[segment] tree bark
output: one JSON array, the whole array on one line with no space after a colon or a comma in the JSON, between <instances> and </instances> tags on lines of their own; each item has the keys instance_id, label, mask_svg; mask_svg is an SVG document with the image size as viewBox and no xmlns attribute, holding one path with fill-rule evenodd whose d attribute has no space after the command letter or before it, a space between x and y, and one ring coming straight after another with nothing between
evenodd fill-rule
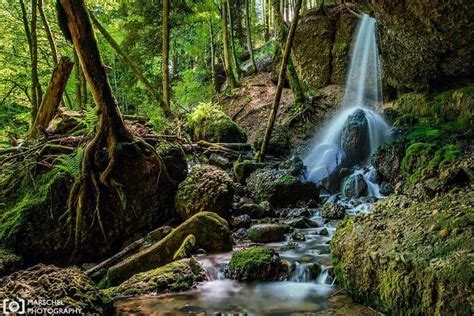
<instances>
[{"instance_id":1,"label":"tree bark","mask_svg":"<svg viewBox=\"0 0 474 316\"><path fill-rule=\"evenodd\" d=\"M228 31L228 23L227 19L228 15L228 10L227 8L228 4L227 0L221 0L221 16L222 28L223 44L224 66L227 78L228 85L232 88L236 88L238 85L233 72L232 66L229 46Z\"/></svg>"},{"instance_id":2,"label":"tree bark","mask_svg":"<svg viewBox=\"0 0 474 316\"><path fill-rule=\"evenodd\" d=\"M252 64L253 70L255 72L257 72L257 68L253 52L253 47L251 33L251 19L250 14L251 14L250 10L250 6L249 2L252 0L245 0L246 21L247 35L247 48L249 52Z\"/></svg>"},{"instance_id":3,"label":"tree bark","mask_svg":"<svg viewBox=\"0 0 474 316\"><path fill-rule=\"evenodd\" d=\"M163 4L162 31L162 75L163 97L163 101L167 109L170 109L170 91L169 60L169 38L170 36L169 23L170 5L169 0L162 0Z\"/></svg>"},{"instance_id":4,"label":"tree bark","mask_svg":"<svg viewBox=\"0 0 474 316\"><path fill-rule=\"evenodd\" d=\"M38 0L38 8L41 20L45 29L46 34L50 47L52 57L54 66L57 66L58 62L59 62L58 57L56 44L48 21L45 14L43 4L43 0Z\"/></svg>"},{"instance_id":5,"label":"tree bark","mask_svg":"<svg viewBox=\"0 0 474 316\"><path fill-rule=\"evenodd\" d=\"M236 72L239 79L242 77L242 72L240 67L240 63L238 58L235 46L234 27L233 15L232 14L231 7L230 3L234 0L226 0L229 1L227 5L228 11L229 20L230 34L230 41L232 54Z\"/></svg>"},{"instance_id":6,"label":"tree bark","mask_svg":"<svg viewBox=\"0 0 474 316\"><path fill-rule=\"evenodd\" d=\"M109 44L114 49L124 62L130 69L137 78L139 80L142 82L150 93L156 100L163 110L166 117L170 118L174 117L173 116L172 112L158 92L148 79L146 78L138 67L131 59L126 52L122 50L118 44L111 36L93 14L90 12L90 17L94 25L99 31L103 36Z\"/></svg>"},{"instance_id":7,"label":"tree bark","mask_svg":"<svg viewBox=\"0 0 474 316\"><path fill-rule=\"evenodd\" d=\"M66 85L74 64L69 58L63 57L53 71L52 76L39 109L30 134L30 138L40 138L46 129L54 116L61 101Z\"/></svg>"},{"instance_id":8,"label":"tree bark","mask_svg":"<svg viewBox=\"0 0 474 316\"><path fill-rule=\"evenodd\" d=\"M260 152L260 159L263 160L265 156L271 136L278 110L281 99L282 92L283 88L284 80L286 76L286 72L288 61L290 57L294 37L299 17L299 14L301 7L302 0L297 0L294 13L294 18L290 28L283 55L280 70L277 87L272 108L271 114L270 114L266 131L262 144Z\"/></svg>"},{"instance_id":9,"label":"tree bark","mask_svg":"<svg viewBox=\"0 0 474 316\"><path fill-rule=\"evenodd\" d=\"M210 42L210 55L211 62L210 60L211 66L211 77L214 91L217 92L219 91L219 87L217 86L217 82L215 64L215 38L213 24L212 18L213 17L209 16L209 22Z\"/></svg>"}]
</instances>

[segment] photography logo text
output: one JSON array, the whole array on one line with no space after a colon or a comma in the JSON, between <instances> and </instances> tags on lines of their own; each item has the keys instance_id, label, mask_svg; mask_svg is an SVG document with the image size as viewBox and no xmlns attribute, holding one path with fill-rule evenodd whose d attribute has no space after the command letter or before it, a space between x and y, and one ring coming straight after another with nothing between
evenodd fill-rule
<instances>
[{"instance_id":1,"label":"photography logo text","mask_svg":"<svg viewBox=\"0 0 474 316\"><path fill-rule=\"evenodd\" d=\"M77 315L81 314L81 309L79 308L69 306L65 306L62 300L46 299L3 299L1 312L2 311L4 315L24 315L28 314L47 315L62 315L66 314Z\"/></svg>"}]
</instances>

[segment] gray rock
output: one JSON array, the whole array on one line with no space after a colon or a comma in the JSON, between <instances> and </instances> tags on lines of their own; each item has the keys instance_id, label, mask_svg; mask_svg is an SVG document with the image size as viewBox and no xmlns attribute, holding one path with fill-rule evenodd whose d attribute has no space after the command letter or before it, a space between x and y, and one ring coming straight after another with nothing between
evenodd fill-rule
<instances>
[{"instance_id":1,"label":"gray rock","mask_svg":"<svg viewBox=\"0 0 474 316\"><path fill-rule=\"evenodd\" d=\"M352 113L348 118L344 124L344 126L341 137L340 146L348 156L353 165L360 163L367 159L370 152L370 143L368 122L365 113L361 108Z\"/></svg>"},{"instance_id":2,"label":"gray rock","mask_svg":"<svg viewBox=\"0 0 474 316\"><path fill-rule=\"evenodd\" d=\"M342 192L345 197L352 198L356 198L360 197L365 196L368 194L368 187L366 182L362 174L354 174L349 177L344 181L343 188Z\"/></svg>"}]
</instances>

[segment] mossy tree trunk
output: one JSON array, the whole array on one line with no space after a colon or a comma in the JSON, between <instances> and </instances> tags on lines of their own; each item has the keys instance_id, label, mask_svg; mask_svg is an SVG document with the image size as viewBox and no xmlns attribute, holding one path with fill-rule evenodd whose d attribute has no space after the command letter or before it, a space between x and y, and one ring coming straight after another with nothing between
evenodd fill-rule
<instances>
[{"instance_id":1,"label":"mossy tree trunk","mask_svg":"<svg viewBox=\"0 0 474 316\"><path fill-rule=\"evenodd\" d=\"M240 66L239 58L237 57L237 53L235 45L234 27L235 29L233 14L231 8L234 6L230 5L236 0L226 0L228 1L227 5L229 20L229 28L230 40L232 55L235 68L237 76L240 79L242 76L242 72Z\"/></svg>"},{"instance_id":2,"label":"mossy tree trunk","mask_svg":"<svg viewBox=\"0 0 474 316\"><path fill-rule=\"evenodd\" d=\"M221 22L222 26L223 46L223 54L224 66L227 78L227 84L232 88L236 88L238 85L233 72L230 51L228 31L228 8L227 10L228 4L227 0L221 0Z\"/></svg>"},{"instance_id":3,"label":"mossy tree trunk","mask_svg":"<svg viewBox=\"0 0 474 316\"><path fill-rule=\"evenodd\" d=\"M253 52L253 47L251 33L251 19L250 15L251 15L250 7L250 3L248 3L252 0L245 0L246 23L247 41L247 48L249 52L252 64L253 70L255 72L257 72L257 68Z\"/></svg>"},{"instance_id":4,"label":"mossy tree trunk","mask_svg":"<svg viewBox=\"0 0 474 316\"><path fill-rule=\"evenodd\" d=\"M117 53L125 64L127 65L132 72L144 85L150 93L156 100L161 107L166 117L171 118L174 116L167 104L155 88L148 79L144 76L142 72L138 67L127 54L112 37L93 14L89 12L93 23L109 44Z\"/></svg>"},{"instance_id":5,"label":"mossy tree trunk","mask_svg":"<svg viewBox=\"0 0 474 316\"><path fill-rule=\"evenodd\" d=\"M216 75L217 77L215 66L215 54L216 56L215 47L215 37L212 16L209 16L209 27L210 47L210 55L211 73L211 77L214 91L217 92L219 91L219 87L217 85L217 80Z\"/></svg>"},{"instance_id":6,"label":"mossy tree trunk","mask_svg":"<svg viewBox=\"0 0 474 316\"><path fill-rule=\"evenodd\" d=\"M285 47L280 68L277 87L272 107L271 114L270 114L266 131L262 144L260 152L260 159L263 160L265 156L271 136L273 128L277 115L283 89L284 82L286 75L287 66L290 56L299 16L302 0L297 0L295 7L294 14L294 18L290 28Z\"/></svg>"},{"instance_id":7,"label":"mossy tree trunk","mask_svg":"<svg viewBox=\"0 0 474 316\"><path fill-rule=\"evenodd\" d=\"M170 87L169 64L169 43L170 33L169 24L170 4L170 0L162 0L162 15L163 13L162 22L162 79L163 97L163 101L166 108L170 110Z\"/></svg>"},{"instance_id":8,"label":"mossy tree trunk","mask_svg":"<svg viewBox=\"0 0 474 316\"><path fill-rule=\"evenodd\" d=\"M73 63L68 57L63 57L55 68L43 99L41 103L30 133L30 138L37 138L41 136L54 116L61 101L69 77L73 67Z\"/></svg>"}]
</instances>

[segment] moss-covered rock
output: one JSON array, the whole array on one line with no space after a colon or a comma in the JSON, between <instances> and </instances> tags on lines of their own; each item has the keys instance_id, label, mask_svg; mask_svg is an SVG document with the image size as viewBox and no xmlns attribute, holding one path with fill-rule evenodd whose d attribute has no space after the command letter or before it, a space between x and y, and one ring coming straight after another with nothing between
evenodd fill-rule
<instances>
[{"instance_id":1,"label":"moss-covered rock","mask_svg":"<svg viewBox=\"0 0 474 316\"><path fill-rule=\"evenodd\" d=\"M259 224L254 226L253 226L247 230L247 235L250 240L254 242L265 243L276 242L285 240L285 233L289 227L281 224Z\"/></svg>"},{"instance_id":2,"label":"moss-covered rock","mask_svg":"<svg viewBox=\"0 0 474 316\"><path fill-rule=\"evenodd\" d=\"M196 239L194 235L190 234L185 239L180 247L175 253L173 257L173 260L178 260L190 257L192 252L196 249Z\"/></svg>"},{"instance_id":3,"label":"moss-covered rock","mask_svg":"<svg viewBox=\"0 0 474 316\"><path fill-rule=\"evenodd\" d=\"M79 311L75 314L92 315L101 315L106 314L105 300L104 297L96 287L93 282L80 271L74 268L68 268L64 269L49 265L38 264L26 270L16 272L4 278L0 285L0 298L34 300L38 301L45 300L61 301L62 305L58 306L27 305L28 308L39 308L50 307L67 308L72 310Z\"/></svg>"},{"instance_id":4,"label":"moss-covered rock","mask_svg":"<svg viewBox=\"0 0 474 316\"><path fill-rule=\"evenodd\" d=\"M423 202L414 200L413 196L393 195L377 203L373 213L345 219L337 229L331 243L332 257L337 280L346 291L357 300L389 314L420 315L468 315L472 313L472 255L474 251L472 222L474 206L474 192L471 187L461 191L448 193Z\"/></svg>"},{"instance_id":5,"label":"moss-covered rock","mask_svg":"<svg viewBox=\"0 0 474 316\"><path fill-rule=\"evenodd\" d=\"M204 268L194 258L189 259L185 259L173 262L158 268L146 272L138 273L118 286L106 289L104 293L110 298L123 295L140 295L159 294L167 292L175 292L186 291L192 288L199 282L205 281L207 278Z\"/></svg>"},{"instance_id":6,"label":"moss-covered rock","mask_svg":"<svg viewBox=\"0 0 474 316\"><path fill-rule=\"evenodd\" d=\"M195 236L197 246L209 252L220 252L232 250L232 243L230 231L227 222L215 213L211 212L201 212L193 216L177 227L169 234L160 241L115 265L108 270L105 285L109 287L118 285L135 274L153 269L171 262L176 251L180 248L187 237L191 234Z\"/></svg>"},{"instance_id":7,"label":"moss-covered rock","mask_svg":"<svg viewBox=\"0 0 474 316\"><path fill-rule=\"evenodd\" d=\"M23 261L21 257L16 255L10 251L2 248L0 248L0 278L4 275L8 274L21 268L22 264L22 260Z\"/></svg>"},{"instance_id":8,"label":"moss-covered rock","mask_svg":"<svg viewBox=\"0 0 474 316\"><path fill-rule=\"evenodd\" d=\"M233 166L233 168L234 174L238 182L242 183L244 184L246 180L253 172L266 166L266 164L250 160L245 160L241 162L235 162Z\"/></svg>"},{"instance_id":9,"label":"moss-covered rock","mask_svg":"<svg viewBox=\"0 0 474 316\"><path fill-rule=\"evenodd\" d=\"M179 186L176 196L176 209L184 220L195 214L204 211L214 212L226 218L231 207L234 191L234 185L232 180L226 172L216 166L206 165L196 165L190 171L187 178Z\"/></svg>"},{"instance_id":10,"label":"moss-covered rock","mask_svg":"<svg viewBox=\"0 0 474 316\"><path fill-rule=\"evenodd\" d=\"M278 156L283 156L289 154L290 149L289 140L289 135L288 128L281 124L275 124L270 139L267 150L267 154ZM262 147L263 140L265 133L265 129L260 129L257 133L254 143L254 148L258 150Z\"/></svg>"},{"instance_id":11,"label":"moss-covered rock","mask_svg":"<svg viewBox=\"0 0 474 316\"><path fill-rule=\"evenodd\" d=\"M301 180L287 172L289 171L266 168L255 171L247 180L247 188L252 194L254 199L259 202L268 201L272 206L279 207L283 207L295 204L300 201L307 202L311 200L318 201L319 197L319 189L315 183Z\"/></svg>"},{"instance_id":12,"label":"moss-covered rock","mask_svg":"<svg viewBox=\"0 0 474 316\"><path fill-rule=\"evenodd\" d=\"M254 247L235 252L230 260L228 269L226 273L229 278L243 282L266 281L274 281L283 280L288 277L288 271L282 263L279 256L272 248L262 247Z\"/></svg>"},{"instance_id":13,"label":"moss-covered rock","mask_svg":"<svg viewBox=\"0 0 474 316\"><path fill-rule=\"evenodd\" d=\"M202 103L197 106L194 109L188 117L186 127L194 141L203 140L211 142L244 143L246 142L247 138L245 131L240 127L216 105L208 103Z\"/></svg>"},{"instance_id":14,"label":"moss-covered rock","mask_svg":"<svg viewBox=\"0 0 474 316\"><path fill-rule=\"evenodd\" d=\"M344 218L346 214L345 211L345 207L339 204L330 202L326 202L323 207L321 214L323 217L331 220L336 219L340 219Z\"/></svg>"}]
</instances>

